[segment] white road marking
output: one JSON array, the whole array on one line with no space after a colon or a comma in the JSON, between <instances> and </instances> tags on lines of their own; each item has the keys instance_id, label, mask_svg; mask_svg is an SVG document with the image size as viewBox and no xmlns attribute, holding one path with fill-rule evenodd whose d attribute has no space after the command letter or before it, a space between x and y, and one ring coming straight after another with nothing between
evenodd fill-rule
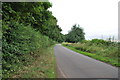
<instances>
[{"instance_id":1,"label":"white road marking","mask_svg":"<svg viewBox=\"0 0 120 80\"><path fill-rule=\"evenodd\" d=\"M68 78L67 77L63 72L59 66L57 65L60 72L64 78Z\"/></svg>"}]
</instances>

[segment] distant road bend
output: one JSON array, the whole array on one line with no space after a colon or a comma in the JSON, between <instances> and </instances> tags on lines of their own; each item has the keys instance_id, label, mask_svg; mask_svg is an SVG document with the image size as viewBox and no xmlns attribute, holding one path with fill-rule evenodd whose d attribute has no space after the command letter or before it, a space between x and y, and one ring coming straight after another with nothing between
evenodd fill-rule
<instances>
[{"instance_id":1,"label":"distant road bend","mask_svg":"<svg viewBox=\"0 0 120 80\"><path fill-rule=\"evenodd\" d=\"M91 58L75 52L71 50L66 48L59 44L57 44L54 48L56 58L58 70L59 71L58 73L58 77L61 78L118 78L118 68L102 62Z\"/></svg>"}]
</instances>

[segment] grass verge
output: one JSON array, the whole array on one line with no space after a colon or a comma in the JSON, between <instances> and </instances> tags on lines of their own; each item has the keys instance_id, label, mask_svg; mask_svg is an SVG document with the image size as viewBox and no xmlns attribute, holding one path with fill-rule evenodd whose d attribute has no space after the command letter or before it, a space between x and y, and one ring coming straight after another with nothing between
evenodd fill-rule
<instances>
[{"instance_id":1,"label":"grass verge","mask_svg":"<svg viewBox=\"0 0 120 80\"><path fill-rule=\"evenodd\" d=\"M120 67L120 62L119 64L118 59L108 58L110 57L104 57L99 55L86 52L85 52L78 50L71 46L68 46L64 44L62 44L63 46L68 48L74 51L87 56L94 58L94 59L102 61L110 64L114 66Z\"/></svg>"},{"instance_id":2,"label":"grass verge","mask_svg":"<svg viewBox=\"0 0 120 80\"><path fill-rule=\"evenodd\" d=\"M37 55L34 55L34 59L35 58L31 64L27 66L23 66L20 70L12 75L12 78L56 78L55 67L55 59L53 51L53 46L46 49L44 49L34 52L36 53L33 53Z\"/></svg>"}]
</instances>

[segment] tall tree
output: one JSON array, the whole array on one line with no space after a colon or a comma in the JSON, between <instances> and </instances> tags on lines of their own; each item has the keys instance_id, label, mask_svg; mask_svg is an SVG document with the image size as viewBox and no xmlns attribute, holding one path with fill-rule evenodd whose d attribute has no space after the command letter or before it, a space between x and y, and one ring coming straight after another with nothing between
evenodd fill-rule
<instances>
[{"instance_id":1,"label":"tall tree","mask_svg":"<svg viewBox=\"0 0 120 80\"><path fill-rule=\"evenodd\" d=\"M4 77L8 77L11 76L7 74L13 73L19 69L21 68L18 68L23 66L21 65L27 65L28 59L28 57L25 57L25 55L30 54L32 57L35 53L32 52L35 52L36 50L40 50L45 49L50 46L54 44L56 42L62 42L63 40L63 34L61 34L62 29L57 25L57 19L53 16L51 11L47 10L52 6L50 2L3 2L2 5L2 54L3 52L2 59L2 65L3 63L2 70L3 68L2 72ZM32 55L31 54L31 53L34 53ZM21 64L19 65L16 64ZM17 66L14 66L15 65Z\"/></svg>"},{"instance_id":2,"label":"tall tree","mask_svg":"<svg viewBox=\"0 0 120 80\"><path fill-rule=\"evenodd\" d=\"M3 13L2 18L3 22L7 24L10 22L16 22L23 23L25 25L31 25L34 29L38 31L43 35L45 35L52 39L56 41L61 42L60 36L61 38L62 34L60 33L62 30L57 24L57 19L53 16L51 11L47 10L51 7L52 7L52 4L49 2L28 2L30 3L26 2L5 2L1 5L3 6L2 8L3 12L2 15ZM4 27L2 28L5 30L7 30L9 27L8 28ZM11 28L13 28L12 26Z\"/></svg>"},{"instance_id":3,"label":"tall tree","mask_svg":"<svg viewBox=\"0 0 120 80\"><path fill-rule=\"evenodd\" d=\"M83 32L83 28L79 27L81 26L76 24L74 25L72 26L74 27L72 27L70 32L67 34L66 39L67 42L73 42L71 43L79 42L85 39L84 35L86 34Z\"/></svg>"}]
</instances>

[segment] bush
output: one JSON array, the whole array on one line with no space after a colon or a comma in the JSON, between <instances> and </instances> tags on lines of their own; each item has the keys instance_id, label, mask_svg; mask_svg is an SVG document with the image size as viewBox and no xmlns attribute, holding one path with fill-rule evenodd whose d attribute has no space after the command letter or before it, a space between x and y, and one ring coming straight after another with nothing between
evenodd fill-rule
<instances>
[{"instance_id":1,"label":"bush","mask_svg":"<svg viewBox=\"0 0 120 80\"><path fill-rule=\"evenodd\" d=\"M25 65L21 63L21 61L26 62L25 64L27 63L28 59L24 57L24 55L29 54L31 52L33 52L39 49L46 48L51 45L55 43L56 42L54 42L46 36L41 35L41 33L32 28L30 25L26 26L22 24L20 24L17 22L11 22L8 24L3 23L3 40L2 44L3 58L2 57L3 61L3 75L6 74L13 72L18 69L19 69L20 66Z\"/></svg>"}]
</instances>

